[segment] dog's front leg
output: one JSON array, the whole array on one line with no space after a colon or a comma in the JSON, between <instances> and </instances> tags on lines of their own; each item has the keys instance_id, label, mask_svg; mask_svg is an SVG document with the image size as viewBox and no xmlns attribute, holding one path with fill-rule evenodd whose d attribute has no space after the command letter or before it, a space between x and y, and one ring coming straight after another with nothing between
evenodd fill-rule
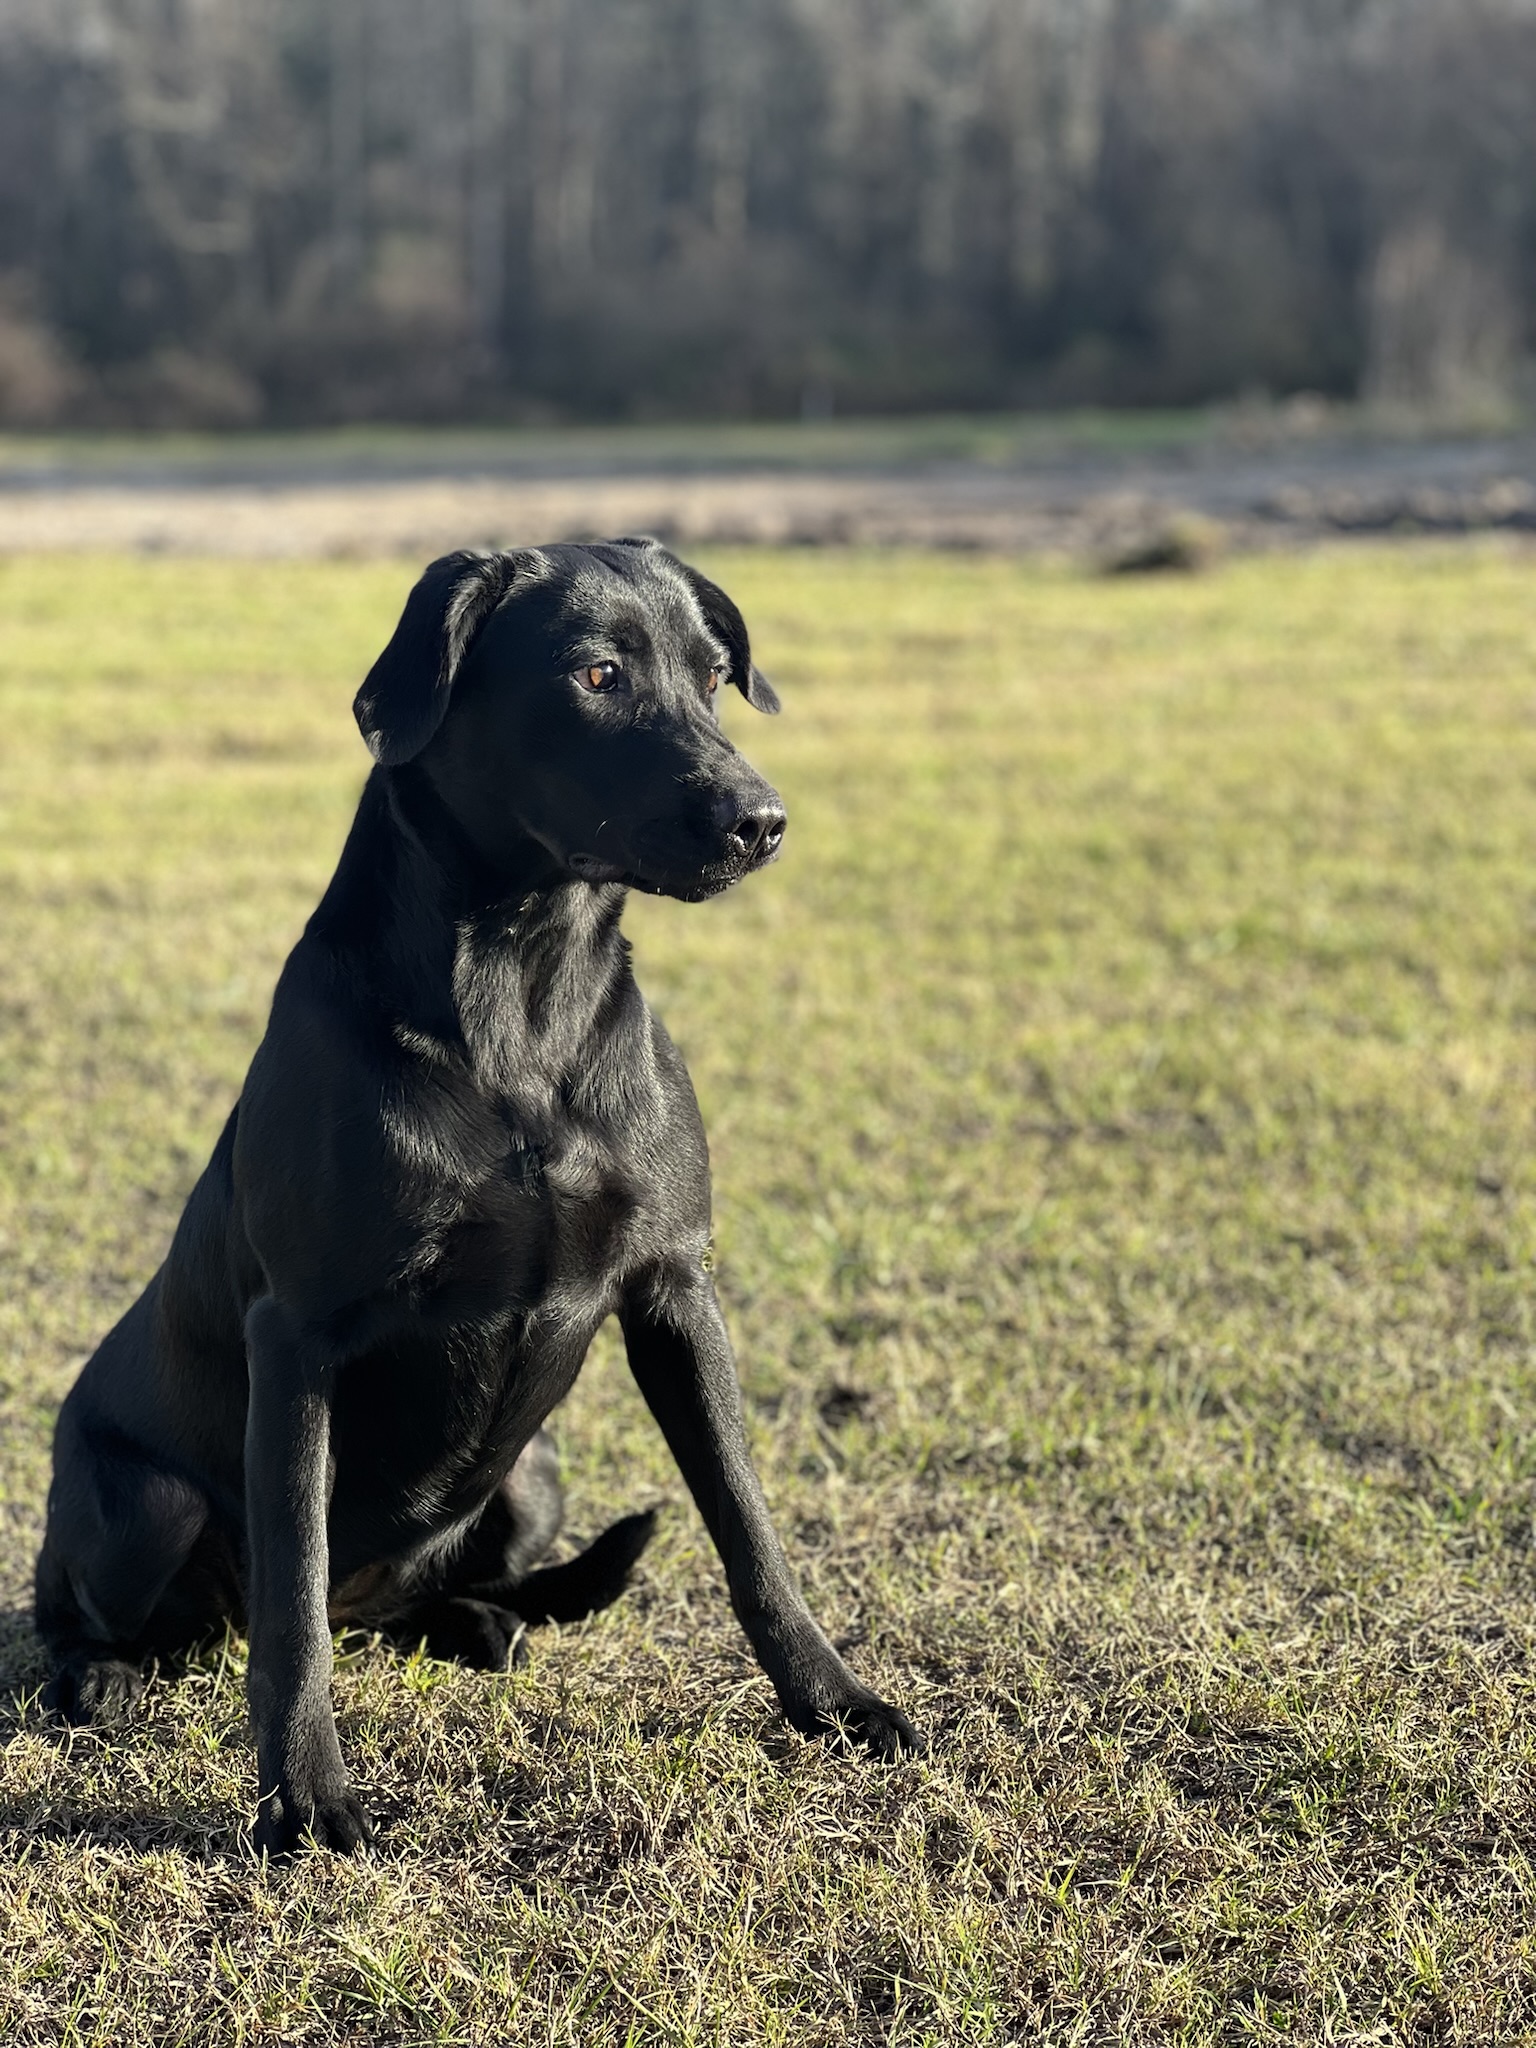
<instances>
[{"instance_id":1,"label":"dog's front leg","mask_svg":"<svg viewBox=\"0 0 1536 2048\"><path fill-rule=\"evenodd\" d=\"M923 1748L908 1718L857 1681L814 1620L792 1577L748 1450L741 1396L730 1341L712 1284L702 1274L695 1280L646 1293L620 1311L631 1368L693 1495L722 1559L734 1609L793 1726L809 1735L841 1731L885 1757Z\"/></svg>"},{"instance_id":2,"label":"dog's front leg","mask_svg":"<svg viewBox=\"0 0 1536 2048\"><path fill-rule=\"evenodd\" d=\"M258 1755L259 1804L255 1835L256 1849L278 1856L292 1852L307 1831L322 1845L349 1852L367 1838L367 1821L347 1782L330 1701L332 1650L327 1610L330 1401L328 1368L314 1357L278 1303L267 1295L252 1305L245 1324L250 1386L245 1452L250 1657L248 1695Z\"/></svg>"}]
</instances>

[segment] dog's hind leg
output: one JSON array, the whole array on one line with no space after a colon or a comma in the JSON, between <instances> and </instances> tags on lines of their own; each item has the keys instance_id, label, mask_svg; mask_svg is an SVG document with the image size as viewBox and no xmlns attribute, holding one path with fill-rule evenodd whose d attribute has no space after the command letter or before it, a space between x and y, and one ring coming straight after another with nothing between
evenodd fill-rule
<instances>
[{"instance_id":1,"label":"dog's hind leg","mask_svg":"<svg viewBox=\"0 0 1536 2048\"><path fill-rule=\"evenodd\" d=\"M548 1622L575 1622L614 1604L627 1588L633 1567L651 1539L655 1524L655 1510L645 1510L617 1520L576 1557L562 1564L534 1571L512 1586L506 1598L529 1627Z\"/></svg>"},{"instance_id":2,"label":"dog's hind leg","mask_svg":"<svg viewBox=\"0 0 1536 2048\"><path fill-rule=\"evenodd\" d=\"M525 1625L519 1615L501 1604L468 1596L432 1592L377 1625L380 1635L406 1653L423 1647L429 1656L483 1670L502 1671L515 1667L525 1661Z\"/></svg>"},{"instance_id":3,"label":"dog's hind leg","mask_svg":"<svg viewBox=\"0 0 1536 2048\"><path fill-rule=\"evenodd\" d=\"M561 1565L532 1570L557 1536L564 1512L554 1440L541 1428L480 1518L472 1539L461 1556L465 1588L507 1605L527 1624L577 1621L614 1603L625 1590L631 1570L652 1535L655 1517L648 1511L620 1519L575 1558ZM494 1562L494 1573L484 1570Z\"/></svg>"},{"instance_id":4,"label":"dog's hind leg","mask_svg":"<svg viewBox=\"0 0 1536 2048\"><path fill-rule=\"evenodd\" d=\"M555 1447L542 1428L532 1439L460 1542L418 1582L408 1603L375 1624L385 1638L406 1651L423 1645L431 1656L481 1669L504 1670L523 1661L525 1622L509 1603L510 1589L551 1545L562 1523L562 1498Z\"/></svg>"},{"instance_id":5,"label":"dog's hind leg","mask_svg":"<svg viewBox=\"0 0 1536 2048\"><path fill-rule=\"evenodd\" d=\"M444 1590L494 1597L525 1577L558 1537L563 1521L563 1497L555 1445L549 1433L541 1428L536 1432L480 1514L468 1536L451 1561Z\"/></svg>"},{"instance_id":6,"label":"dog's hind leg","mask_svg":"<svg viewBox=\"0 0 1536 2048\"><path fill-rule=\"evenodd\" d=\"M150 1655L188 1647L228 1612L223 1573L199 1555L210 1518L207 1498L187 1481L150 1463L125 1440L79 1427L66 1410L60 1421L46 1535L36 1570L37 1629L53 1654L55 1671L44 1693L44 1706L72 1722L84 1723L122 1709L142 1691L144 1661Z\"/></svg>"},{"instance_id":7,"label":"dog's hind leg","mask_svg":"<svg viewBox=\"0 0 1536 2048\"><path fill-rule=\"evenodd\" d=\"M574 1622L611 1605L625 1590L631 1569L651 1536L655 1516L649 1512L622 1518L576 1558L558 1566L532 1570L560 1532L563 1505L555 1445L542 1428L528 1445L432 1586L381 1630L389 1640L409 1649L423 1643L431 1655L497 1671L523 1661L525 1627L551 1621Z\"/></svg>"}]
</instances>

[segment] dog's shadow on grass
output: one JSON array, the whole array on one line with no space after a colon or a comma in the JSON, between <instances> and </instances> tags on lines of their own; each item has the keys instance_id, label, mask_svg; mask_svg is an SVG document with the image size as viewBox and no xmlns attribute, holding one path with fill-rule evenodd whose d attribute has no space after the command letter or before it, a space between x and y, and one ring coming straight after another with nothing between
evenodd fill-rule
<instances>
[{"instance_id":1,"label":"dog's shadow on grass","mask_svg":"<svg viewBox=\"0 0 1536 2048\"><path fill-rule=\"evenodd\" d=\"M145 1796L144 1773L119 1770L114 1752L156 1741L157 1731L135 1712L113 1727L76 1729L45 1716L39 1698L48 1674L48 1655L35 1630L30 1607L0 1605L0 1756L8 1767L0 1766L0 1854L15 1854L42 1843L102 1847L139 1853L173 1850L201 1863L249 1863L252 1850L226 1800L210 1800L206 1806L169 1793L163 1800ZM54 1750L58 1767L22 1756L19 1744L28 1737Z\"/></svg>"},{"instance_id":2,"label":"dog's shadow on grass","mask_svg":"<svg viewBox=\"0 0 1536 2048\"><path fill-rule=\"evenodd\" d=\"M36 1717L36 1701L48 1673L47 1652L36 1633L31 1608L8 1602L0 1607L0 1742Z\"/></svg>"}]
</instances>

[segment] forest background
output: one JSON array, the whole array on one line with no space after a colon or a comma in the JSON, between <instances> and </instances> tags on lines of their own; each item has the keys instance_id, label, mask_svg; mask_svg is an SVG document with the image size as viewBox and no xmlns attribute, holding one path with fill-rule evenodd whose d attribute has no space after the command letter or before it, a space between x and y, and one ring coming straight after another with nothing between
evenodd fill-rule
<instances>
[{"instance_id":1,"label":"forest background","mask_svg":"<svg viewBox=\"0 0 1536 2048\"><path fill-rule=\"evenodd\" d=\"M0 0L0 425L251 427L378 419L433 421L757 417L1074 405L1182 405L1265 392L1473 408L1524 394L1536 331L1536 9L1526 0L732 0L446 0Z\"/></svg>"}]
</instances>

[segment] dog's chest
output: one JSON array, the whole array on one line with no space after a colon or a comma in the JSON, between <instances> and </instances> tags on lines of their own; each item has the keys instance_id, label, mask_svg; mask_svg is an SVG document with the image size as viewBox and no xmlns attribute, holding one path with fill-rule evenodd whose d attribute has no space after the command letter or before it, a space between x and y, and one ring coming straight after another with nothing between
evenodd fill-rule
<instances>
[{"instance_id":1,"label":"dog's chest","mask_svg":"<svg viewBox=\"0 0 1536 2048\"><path fill-rule=\"evenodd\" d=\"M480 985L479 1030L467 1031L458 1052L422 1061L402 1099L399 1132L424 1169L416 1218L418 1299L432 1298L433 1320L495 1327L526 1364L545 1333L559 1332L561 1346L583 1329L588 1337L620 1301L627 1279L669 1252L677 1230L678 1188L689 1176L673 1171L678 1123L669 1078L658 1061L650 1016L631 982L605 1003L601 1028L592 1020L579 1032L560 1027L561 1006L546 1026L538 1004L514 1002L487 966Z\"/></svg>"},{"instance_id":2,"label":"dog's chest","mask_svg":"<svg viewBox=\"0 0 1536 2048\"><path fill-rule=\"evenodd\" d=\"M652 1255L663 1231L655 1196L655 1175L647 1173L644 1157L623 1138L570 1119L542 1129L521 1127L515 1115L500 1113L498 1147L487 1130L480 1133L481 1166L475 1175L424 1204L418 1271L431 1292L446 1288L498 1318L516 1310L519 1324L551 1314L564 1326L589 1317L594 1325L614 1307L626 1273Z\"/></svg>"},{"instance_id":3,"label":"dog's chest","mask_svg":"<svg viewBox=\"0 0 1536 2048\"><path fill-rule=\"evenodd\" d=\"M488 1133L482 1131L481 1167L473 1179L434 1187L417 1212L418 1238L412 1262L409 1323L349 1390L340 1430L354 1450L348 1470L389 1475L387 1489L425 1530L475 1508L556 1404L568 1393L593 1335L620 1299L626 1274L654 1231L646 1189L622 1149L567 1132L560 1146L507 1136L497 1159L487 1159ZM413 1418L403 1432L395 1417Z\"/></svg>"}]
</instances>

